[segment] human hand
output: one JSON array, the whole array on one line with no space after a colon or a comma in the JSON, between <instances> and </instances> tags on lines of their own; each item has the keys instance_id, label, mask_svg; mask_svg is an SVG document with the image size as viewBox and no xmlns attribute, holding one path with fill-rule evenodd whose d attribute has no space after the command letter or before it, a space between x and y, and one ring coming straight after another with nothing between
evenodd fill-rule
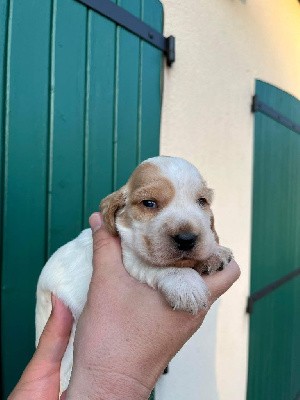
<instances>
[{"instance_id":1,"label":"human hand","mask_svg":"<svg viewBox=\"0 0 300 400\"><path fill-rule=\"evenodd\" d=\"M93 262L94 268L86 305L78 323L75 339L73 371L67 396L70 400L87 398L91 399L130 400L146 400L165 367L183 345L201 325L208 310L203 310L195 316L182 311L174 311L157 291L129 276L123 265L119 239L109 235L101 224L100 214L96 213L89 218L93 232L94 254ZM211 292L210 305L220 296L238 279L240 272L238 265L233 260L224 270L214 275L203 277Z\"/></svg>"},{"instance_id":2,"label":"human hand","mask_svg":"<svg viewBox=\"0 0 300 400\"><path fill-rule=\"evenodd\" d=\"M8 400L58 400L59 396L60 382L60 368L62 359L68 343L71 329L73 322L73 318L69 309L56 297L52 295L52 312L42 334L37 348L30 362L24 371L18 383L8 398ZM61 400L65 399L65 394L61 396Z\"/></svg>"}]
</instances>

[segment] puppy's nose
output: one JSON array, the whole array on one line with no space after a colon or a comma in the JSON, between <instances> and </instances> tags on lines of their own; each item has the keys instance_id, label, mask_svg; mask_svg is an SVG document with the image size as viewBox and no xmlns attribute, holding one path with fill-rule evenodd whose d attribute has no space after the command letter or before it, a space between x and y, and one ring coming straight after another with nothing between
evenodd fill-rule
<instances>
[{"instance_id":1,"label":"puppy's nose","mask_svg":"<svg viewBox=\"0 0 300 400\"><path fill-rule=\"evenodd\" d=\"M184 232L177 235L173 236L172 237L176 244L178 249L181 250L191 250L195 245L198 235L194 234L190 232Z\"/></svg>"}]
</instances>

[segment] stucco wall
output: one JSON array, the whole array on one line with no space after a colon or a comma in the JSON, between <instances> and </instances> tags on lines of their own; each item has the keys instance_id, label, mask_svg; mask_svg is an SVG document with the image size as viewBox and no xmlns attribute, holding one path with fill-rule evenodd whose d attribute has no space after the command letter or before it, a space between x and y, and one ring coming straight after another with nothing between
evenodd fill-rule
<instances>
[{"instance_id":1,"label":"stucco wall","mask_svg":"<svg viewBox=\"0 0 300 400\"><path fill-rule=\"evenodd\" d=\"M162 0L165 11L165 35L176 35L177 59L172 68L165 71L163 112L162 117L161 154L182 156L197 165L215 193L214 210L217 228L222 244L232 248L242 270L242 276L239 281L213 308L203 326L171 363L169 374L161 378L156 391L156 400L242 400L246 397L248 342L248 318L245 313L246 299L249 293L251 224L253 116L250 112L251 97L254 91L255 79L262 79L300 98L300 3L296 0Z\"/></svg>"}]
</instances>

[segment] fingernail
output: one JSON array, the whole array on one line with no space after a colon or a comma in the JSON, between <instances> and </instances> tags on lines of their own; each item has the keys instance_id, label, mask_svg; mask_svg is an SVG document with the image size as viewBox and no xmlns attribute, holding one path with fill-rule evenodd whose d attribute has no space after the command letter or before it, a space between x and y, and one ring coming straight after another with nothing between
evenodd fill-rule
<instances>
[{"instance_id":1,"label":"fingernail","mask_svg":"<svg viewBox=\"0 0 300 400\"><path fill-rule=\"evenodd\" d=\"M89 221L89 223L91 227L93 233L95 233L101 226L102 222L101 218L100 213L94 213L90 216Z\"/></svg>"}]
</instances>

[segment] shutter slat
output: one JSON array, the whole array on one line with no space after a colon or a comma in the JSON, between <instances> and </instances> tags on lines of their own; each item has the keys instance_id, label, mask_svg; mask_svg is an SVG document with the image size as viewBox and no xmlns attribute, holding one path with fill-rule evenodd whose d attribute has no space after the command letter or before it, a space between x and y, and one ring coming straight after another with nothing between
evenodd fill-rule
<instances>
[{"instance_id":1,"label":"shutter slat","mask_svg":"<svg viewBox=\"0 0 300 400\"><path fill-rule=\"evenodd\" d=\"M87 116L86 161L85 173L86 177L84 221L86 227L88 223L88 218L91 213L98 210L100 200L109 193L113 191L113 149L114 127L115 75L115 65L116 61L115 52L116 27L114 23L108 20L94 12L89 11L88 50L88 60L87 64L89 68L87 86L89 94L87 101Z\"/></svg>"},{"instance_id":2,"label":"shutter slat","mask_svg":"<svg viewBox=\"0 0 300 400\"><path fill-rule=\"evenodd\" d=\"M55 78L54 89L54 101L53 142L51 158L52 159L51 198L49 205L51 209L49 214L50 246L49 250L51 254L56 249L71 238L76 236L82 225L83 193L84 156L85 106L86 72L86 34L87 10L79 4L71 0L57 1L55 33L54 70Z\"/></svg>"}]
</instances>

